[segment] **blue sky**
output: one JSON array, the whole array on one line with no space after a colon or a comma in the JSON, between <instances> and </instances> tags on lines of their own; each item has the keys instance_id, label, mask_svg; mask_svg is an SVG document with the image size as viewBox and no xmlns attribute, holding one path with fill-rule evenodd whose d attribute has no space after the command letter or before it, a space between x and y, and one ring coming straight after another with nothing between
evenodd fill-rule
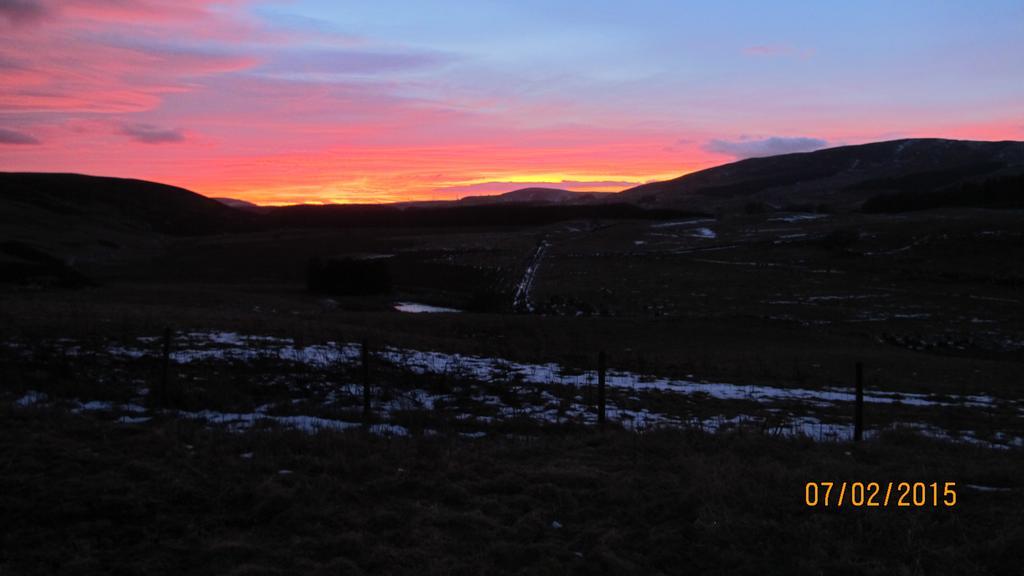
<instances>
[{"instance_id":1,"label":"blue sky","mask_svg":"<svg viewBox=\"0 0 1024 576\"><path fill-rule=\"evenodd\" d=\"M490 192L536 183L600 190L672 176L749 155L913 136L1024 140L1024 2L538 2L158 0L21 0L0 3L0 64L8 73L0 92L0 169L74 170L160 179L210 192L272 202L303 200L356 201L441 197L476 189Z\"/></svg>"}]
</instances>

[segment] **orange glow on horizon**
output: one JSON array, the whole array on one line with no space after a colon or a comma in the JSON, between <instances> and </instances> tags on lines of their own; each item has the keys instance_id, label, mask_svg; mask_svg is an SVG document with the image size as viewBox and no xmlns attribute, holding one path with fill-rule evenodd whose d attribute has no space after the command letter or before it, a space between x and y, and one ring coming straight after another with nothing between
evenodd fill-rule
<instances>
[{"instance_id":1,"label":"orange glow on horizon","mask_svg":"<svg viewBox=\"0 0 1024 576\"><path fill-rule=\"evenodd\" d=\"M578 147L493 147L458 145L393 149L344 147L310 154L280 154L242 158L190 157L191 171L177 175L171 163L167 168L151 163L145 171L132 176L181 186L210 197L229 197L262 205L384 203L457 199L469 196L492 195L529 187L551 187L583 192L617 192L652 181L670 179L703 168L727 162L731 159L697 149L689 151L666 150L656 138L611 144L591 144Z\"/></svg>"},{"instance_id":2,"label":"orange glow on horizon","mask_svg":"<svg viewBox=\"0 0 1024 576\"><path fill-rule=\"evenodd\" d=\"M579 192L614 193L649 182L671 179L687 174L693 170L638 175L603 175L569 174L553 176L549 173L502 176L499 180L487 179L436 182L396 181L383 176L380 180L369 178L299 185L287 184L201 183L194 186L181 185L204 196L233 198L265 206L281 206L299 204L380 204L423 201L454 200L472 196L497 195L522 188L539 187L564 189ZM473 189L474 185L491 186L478 190Z\"/></svg>"}]
</instances>

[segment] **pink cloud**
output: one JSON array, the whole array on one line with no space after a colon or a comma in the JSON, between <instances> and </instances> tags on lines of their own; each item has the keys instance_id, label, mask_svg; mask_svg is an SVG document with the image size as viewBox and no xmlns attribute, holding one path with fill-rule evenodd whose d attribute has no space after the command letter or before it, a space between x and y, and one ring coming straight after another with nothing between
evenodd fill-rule
<instances>
[{"instance_id":1,"label":"pink cloud","mask_svg":"<svg viewBox=\"0 0 1024 576\"><path fill-rule=\"evenodd\" d=\"M13 21L33 24L61 19L86 20L132 24L159 22L188 22L204 19L214 14L211 8L218 6L243 4L241 0L24 0L4 0L0 5L0 14Z\"/></svg>"},{"instance_id":2,"label":"pink cloud","mask_svg":"<svg viewBox=\"0 0 1024 576\"><path fill-rule=\"evenodd\" d=\"M32 135L22 132L14 130L0 128L0 144L17 145L35 145L40 144L40 141Z\"/></svg>"},{"instance_id":3,"label":"pink cloud","mask_svg":"<svg viewBox=\"0 0 1024 576\"><path fill-rule=\"evenodd\" d=\"M37 0L2 0L0 3L0 20L11 26L19 26L36 24L46 19L49 15L49 10L43 3Z\"/></svg>"},{"instance_id":4,"label":"pink cloud","mask_svg":"<svg viewBox=\"0 0 1024 576\"><path fill-rule=\"evenodd\" d=\"M95 31L82 32L77 20L67 21L67 14L81 7L73 3L61 8L55 22L38 28L14 32L0 42L0 61L8 74L0 88L0 110L11 112L104 113L123 113L149 110L158 106L164 94L190 90L196 77L240 70L254 66L258 61L251 56L198 49L184 49L171 45L127 45L110 38L96 37ZM145 4L106 2L95 4L99 8L131 7L156 18L161 12L145 12Z\"/></svg>"},{"instance_id":5,"label":"pink cloud","mask_svg":"<svg viewBox=\"0 0 1024 576\"><path fill-rule=\"evenodd\" d=\"M54 169L148 178L188 186L205 193L273 202L298 201L318 196L338 200L399 200L414 196L454 195L458 186L472 191L474 182L567 181L585 189L632 184L652 174L674 173L708 155L698 150L685 161L663 148L677 137L655 129L618 128L619 119L605 116L596 124L568 122L566 111L582 109L570 100L519 101L510 95L437 90L424 76L406 78L403 74L449 65L450 55L337 40L329 50L298 44L288 34L261 29L236 10L213 10L214 2L192 0L181 2L98 0L45 3L45 18L0 39L0 66L15 72L0 88L0 113L19 114L25 127L43 136L45 153L33 156L18 151L17 169ZM270 51L258 51L265 41L285 44ZM0 158L0 169L16 162Z\"/></svg>"},{"instance_id":6,"label":"pink cloud","mask_svg":"<svg viewBox=\"0 0 1024 576\"><path fill-rule=\"evenodd\" d=\"M158 144L182 142L185 138L181 130L170 128L164 128L148 124L141 123L123 125L120 129L120 133L138 142L149 144Z\"/></svg>"}]
</instances>

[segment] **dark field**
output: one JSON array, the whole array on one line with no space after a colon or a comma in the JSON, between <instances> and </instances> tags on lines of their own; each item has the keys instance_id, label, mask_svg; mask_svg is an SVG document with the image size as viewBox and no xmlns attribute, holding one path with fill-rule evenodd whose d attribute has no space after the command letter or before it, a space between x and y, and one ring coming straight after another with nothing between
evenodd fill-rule
<instances>
[{"instance_id":1,"label":"dark field","mask_svg":"<svg viewBox=\"0 0 1024 576\"><path fill-rule=\"evenodd\" d=\"M190 237L122 233L114 242L79 229L42 247L74 258L74 268L96 285L70 290L39 281L0 287L0 472L0 574L101 573L402 573L1021 574L1024 423L1021 384L1024 362L1024 237L1019 210L954 209L900 214L767 213L663 220L575 220L531 227L288 229ZM810 509L803 502L806 481L957 482L959 499L955 508ZM389 254L392 293L358 297L309 293L305 284L308 259L355 254ZM851 443L851 390L856 362L865 364L867 441ZM610 357L609 421L603 432L596 424L595 367L601 350ZM370 342L371 415L363 416L359 342ZM459 313L409 314L393 310L398 301L454 308ZM165 380L161 334L172 329Z\"/></svg>"},{"instance_id":2,"label":"dark field","mask_svg":"<svg viewBox=\"0 0 1024 576\"><path fill-rule=\"evenodd\" d=\"M161 419L138 426L44 412L3 409L0 508L6 524L0 552L5 573L18 574L340 574L473 574L497 572L531 574L1019 574L1024 535L1019 520L1024 511L1018 492L969 487L1017 486L1021 460L988 450L892 436L861 446L768 438L754 434L707 435L675 431L648 434L572 432L542 433L523 439L378 438L357 432L308 434L270 429L235 434L183 421ZM810 480L959 481L957 508L807 508L803 485Z\"/></svg>"},{"instance_id":3,"label":"dark field","mask_svg":"<svg viewBox=\"0 0 1024 576\"><path fill-rule=\"evenodd\" d=\"M1024 276L1024 242L1018 211L974 211L876 215L775 214L694 221L569 222L540 228L288 230L273 233L167 239L155 254L121 247L114 258L78 258L78 267L101 286L78 291L7 289L2 301L6 330L14 334L24 330L52 337L77 335L136 336L164 328L231 330L322 339L371 337L394 345L590 367L599 348L607 350L615 367L668 375L687 374L724 381L810 386L849 384L852 363L863 360L881 388L926 392L1019 395L1019 364L1024 360L1024 315L1020 314ZM392 254L393 295L361 298L309 295L304 286L307 259L341 253ZM540 242L546 242L527 301L534 314L511 314L516 290ZM405 315L392 311L394 301L411 301L466 310L459 315ZM714 238L699 237L701 228L713 232Z\"/></svg>"}]
</instances>

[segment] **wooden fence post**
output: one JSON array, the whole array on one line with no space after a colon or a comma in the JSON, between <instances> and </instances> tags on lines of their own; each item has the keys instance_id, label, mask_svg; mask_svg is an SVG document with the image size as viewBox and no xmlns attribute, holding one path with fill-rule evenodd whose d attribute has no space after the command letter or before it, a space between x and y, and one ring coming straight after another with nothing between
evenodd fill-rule
<instances>
[{"instance_id":1,"label":"wooden fence post","mask_svg":"<svg viewBox=\"0 0 1024 576\"><path fill-rule=\"evenodd\" d=\"M598 356L598 424L603 430L606 420L606 366L606 353L602 349Z\"/></svg>"},{"instance_id":2,"label":"wooden fence post","mask_svg":"<svg viewBox=\"0 0 1024 576\"><path fill-rule=\"evenodd\" d=\"M369 348L368 339L364 338L362 342L362 349L361 353L362 365L363 389L363 422L364 426L368 427L370 423L371 411L371 407L369 353Z\"/></svg>"},{"instance_id":3,"label":"wooden fence post","mask_svg":"<svg viewBox=\"0 0 1024 576\"><path fill-rule=\"evenodd\" d=\"M169 367L169 360L171 345L172 330L167 326L163 332L160 386L159 393L161 406L165 407L169 404L168 391Z\"/></svg>"},{"instance_id":4,"label":"wooden fence post","mask_svg":"<svg viewBox=\"0 0 1024 576\"><path fill-rule=\"evenodd\" d=\"M854 441L860 442L863 438L863 407L864 401L863 378L863 364L860 362L856 362L856 392L855 407L854 430Z\"/></svg>"}]
</instances>

